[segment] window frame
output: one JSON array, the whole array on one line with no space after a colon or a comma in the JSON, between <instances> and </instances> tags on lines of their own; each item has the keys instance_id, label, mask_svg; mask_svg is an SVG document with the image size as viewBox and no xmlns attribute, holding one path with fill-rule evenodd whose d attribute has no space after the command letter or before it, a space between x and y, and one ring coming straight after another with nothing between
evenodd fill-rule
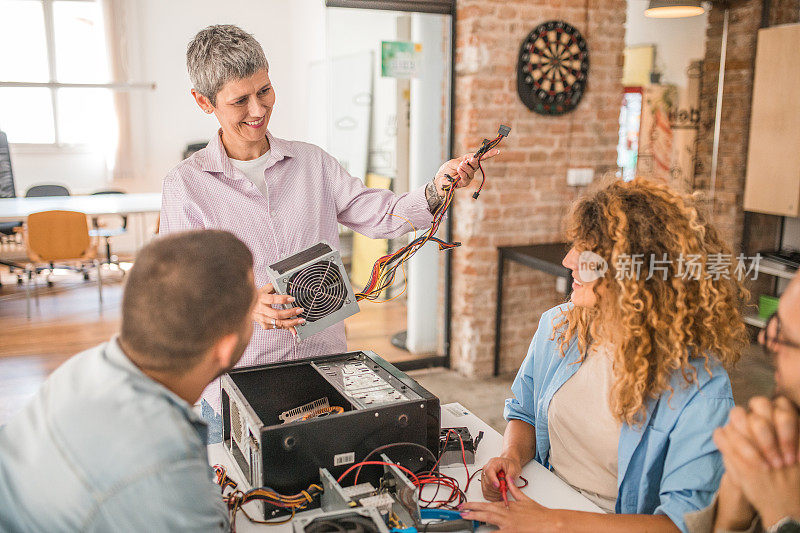
<instances>
[{"instance_id":1,"label":"window frame","mask_svg":"<svg viewBox=\"0 0 800 533\"><path fill-rule=\"evenodd\" d=\"M49 88L53 116L54 134L54 143L40 143L10 142L18 152L43 154L59 152L82 153L92 153L91 143L68 143L61 140L58 97L58 90L64 88L108 89L114 91L126 91L136 89L155 89L155 83L62 83L57 81L57 68L55 42L54 1L92 3L100 4L100 0L23 0L36 2L41 4L44 21L49 82L0 81L0 88L14 87L19 88ZM107 49L109 44L105 42Z\"/></svg>"}]
</instances>

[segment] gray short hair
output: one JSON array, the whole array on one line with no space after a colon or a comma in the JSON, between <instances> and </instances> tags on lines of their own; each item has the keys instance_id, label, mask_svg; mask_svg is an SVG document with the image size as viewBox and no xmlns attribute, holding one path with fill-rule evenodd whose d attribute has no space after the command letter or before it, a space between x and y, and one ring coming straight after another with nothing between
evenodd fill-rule
<instances>
[{"instance_id":1,"label":"gray short hair","mask_svg":"<svg viewBox=\"0 0 800 533\"><path fill-rule=\"evenodd\" d=\"M216 105L216 95L229 80L247 78L263 68L268 70L269 66L262 47L253 36L235 25L214 25L201 30L188 45L187 54L187 66L190 79L196 91L205 96L211 101L212 105Z\"/></svg>"}]
</instances>

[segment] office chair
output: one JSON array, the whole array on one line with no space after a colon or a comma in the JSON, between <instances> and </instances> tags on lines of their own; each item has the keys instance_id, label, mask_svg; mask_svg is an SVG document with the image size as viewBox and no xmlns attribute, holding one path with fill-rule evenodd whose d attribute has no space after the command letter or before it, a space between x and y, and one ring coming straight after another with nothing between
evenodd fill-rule
<instances>
[{"instance_id":1,"label":"office chair","mask_svg":"<svg viewBox=\"0 0 800 533\"><path fill-rule=\"evenodd\" d=\"M111 237L119 236L127 232L128 217L125 215L118 215L122 221L121 226L108 228L101 226L99 216L92 217L92 224L94 229L90 230L90 235L103 238L105 242L106 257L106 261L109 265L113 263L119 268L119 260L112 261L112 254L110 242ZM92 195L108 195L125 194L123 191L115 190L103 190L92 193Z\"/></svg>"},{"instance_id":2,"label":"office chair","mask_svg":"<svg viewBox=\"0 0 800 533\"><path fill-rule=\"evenodd\" d=\"M25 196L26 198L37 197L60 196L70 196L69 190L64 186L53 184L46 184L42 185L37 185L29 188L26 192Z\"/></svg>"},{"instance_id":3,"label":"office chair","mask_svg":"<svg viewBox=\"0 0 800 533\"><path fill-rule=\"evenodd\" d=\"M7 136L4 131L0 131L0 198L16 198L16 192L12 164L11 166L10 151ZM0 222L0 244L15 248L18 243L16 235L18 231L23 225L23 221L12 221L10 222ZM11 260L5 259L0 259L0 264L8 267L11 274L24 270L24 267ZM23 280L21 274L17 273L17 283L22 284ZM2 283L0 280L0 287Z\"/></svg>"},{"instance_id":4,"label":"office chair","mask_svg":"<svg viewBox=\"0 0 800 533\"><path fill-rule=\"evenodd\" d=\"M56 184L43 184L33 186L28 189L25 194L25 198L64 196L71 196L69 189L64 186ZM67 269L82 272L84 280L89 280L89 272L84 266L76 267L68 266ZM46 282L48 286L52 287L53 285L49 274ZM47 268L39 266L36 270L36 275ZM49 267L51 274L55 267L54 262L50 262Z\"/></svg>"},{"instance_id":5,"label":"office chair","mask_svg":"<svg viewBox=\"0 0 800 533\"><path fill-rule=\"evenodd\" d=\"M29 263L26 269L28 280L26 287L26 297L27 315L30 319L30 277L38 273L37 263L52 264L57 261L93 262L97 270L99 301L102 306L102 275L100 265L97 259L97 239L90 237L87 216L82 212L54 210L34 213L28 217L25 233L25 241ZM38 307L38 284L37 282L36 299Z\"/></svg>"},{"instance_id":6,"label":"office chair","mask_svg":"<svg viewBox=\"0 0 800 533\"><path fill-rule=\"evenodd\" d=\"M193 143L188 144L183 153L183 159L186 159L196 152L203 149L207 146L208 142Z\"/></svg>"}]
</instances>

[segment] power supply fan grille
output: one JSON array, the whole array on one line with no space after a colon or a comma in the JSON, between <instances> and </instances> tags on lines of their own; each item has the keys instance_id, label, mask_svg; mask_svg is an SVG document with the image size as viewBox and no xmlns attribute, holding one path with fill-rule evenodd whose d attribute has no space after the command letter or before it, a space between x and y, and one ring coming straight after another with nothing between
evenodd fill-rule
<instances>
[{"instance_id":1,"label":"power supply fan grille","mask_svg":"<svg viewBox=\"0 0 800 533\"><path fill-rule=\"evenodd\" d=\"M297 272L290 278L287 284L287 293L295 298L294 306L303 307L304 311L299 316L310 322L314 322L338 310L343 306L348 295L346 284L337 265L331 261L320 261Z\"/></svg>"}]
</instances>

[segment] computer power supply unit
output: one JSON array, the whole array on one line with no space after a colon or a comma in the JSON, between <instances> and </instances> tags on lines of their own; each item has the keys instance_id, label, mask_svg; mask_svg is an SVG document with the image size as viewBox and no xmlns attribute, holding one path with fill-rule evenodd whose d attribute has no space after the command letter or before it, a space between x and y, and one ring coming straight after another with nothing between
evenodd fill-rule
<instances>
[{"instance_id":1,"label":"computer power supply unit","mask_svg":"<svg viewBox=\"0 0 800 533\"><path fill-rule=\"evenodd\" d=\"M244 483L242 490L265 486L283 494L296 494L319 481L320 468L326 468L335 478L378 447L399 442L411 442L427 447L434 456L439 453L440 413L439 399L408 376L372 352L351 352L296 361L276 363L232 370L221 378L223 443L234 468L239 470ZM392 447L392 460L416 472L432 466L429 455L413 447ZM378 467L365 467L358 480L375 483L382 473ZM280 513L262 503L261 512L266 519Z\"/></svg>"},{"instance_id":2,"label":"computer power supply unit","mask_svg":"<svg viewBox=\"0 0 800 533\"><path fill-rule=\"evenodd\" d=\"M343 320L359 311L354 292L341 259L339 252L326 243L321 242L313 246L267 267L267 272L277 293L293 296L295 301L290 307L300 307L305 310L299 316L305 319L305 323L295 327L299 340L307 338Z\"/></svg>"}]
</instances>

